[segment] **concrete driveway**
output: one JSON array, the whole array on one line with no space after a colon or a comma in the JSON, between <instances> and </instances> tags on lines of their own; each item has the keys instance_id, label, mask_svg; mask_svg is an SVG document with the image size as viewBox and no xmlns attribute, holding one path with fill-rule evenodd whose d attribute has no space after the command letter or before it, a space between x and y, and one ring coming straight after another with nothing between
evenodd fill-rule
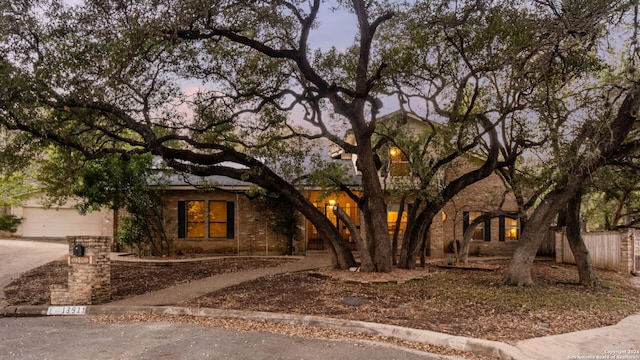
<instances>
[{"instance_id":1,"label":"concrete driveway","mask_svg":"<svg viewBox=\"0 0 640 360\"><path fill-rule=\"evenodd\" d=\"M69 248L67 243L18 240L8 240L0 239L0 308L6 305L4 292L3 289L12 281L25 272L52 261L59 259L68 254Z\"/></svg>"}]
</instances>

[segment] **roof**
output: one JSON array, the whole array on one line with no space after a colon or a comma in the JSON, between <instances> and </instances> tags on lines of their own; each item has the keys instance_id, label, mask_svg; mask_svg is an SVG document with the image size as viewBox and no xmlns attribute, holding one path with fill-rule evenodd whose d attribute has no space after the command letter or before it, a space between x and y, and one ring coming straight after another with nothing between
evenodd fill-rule
<instances>
[{"instance_id":1,"label":"roof","mask_svg":"<svg viewBox=\"0 0 640 360\"><path fill-rule=\"evenodd\" d=\"M155 184L160 183L175 190L189 190L201 187L215 187L227 190L245 191L254 185L249 182L235 179L228 177L219 175L209 176L199 176L191 174L178 172L157 166L156 169L158 172L158 180ZM349 172L349 181L348 185L354 186L358 186L362 184L361 176L357 172L351 160L347 159L333 159L329 156L328 152L324 152L321 157L323 160L342 163ZM304 164L311 164L312 160L310 156L304 160ZM238 167L238 164L225 164L227 166Z\"/></svg>"}]
</instances>

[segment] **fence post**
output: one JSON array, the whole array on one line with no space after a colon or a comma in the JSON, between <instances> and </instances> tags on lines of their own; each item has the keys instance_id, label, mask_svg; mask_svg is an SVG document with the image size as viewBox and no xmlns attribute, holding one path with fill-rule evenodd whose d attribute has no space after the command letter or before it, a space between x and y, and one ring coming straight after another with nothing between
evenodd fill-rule
<instances>
[{"instance_id":1,"label":"fence post","mask_svg":"<svg viewBox=\"0 0 640 360\"><path fill-rule=\"evenodd\" d=\"M633 246L634 244L634 237L633 230L627 229L625 233L621 233L620 244L620 258L619 271L626 273L630 273L633 271L633 267L634 259L633 260L634 252Z\"/></svg>"}]
</instances>

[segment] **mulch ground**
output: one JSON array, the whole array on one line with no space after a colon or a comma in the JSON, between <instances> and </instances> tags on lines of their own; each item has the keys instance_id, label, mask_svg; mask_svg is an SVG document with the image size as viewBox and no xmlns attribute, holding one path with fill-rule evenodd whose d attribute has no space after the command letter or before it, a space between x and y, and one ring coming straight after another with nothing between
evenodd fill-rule
<instances>
[{"instance_id":1,"label":"mulch ground","mask_svg":"<svg viewBox=\"0 0 640 360\"><path fill-rule=\"evenodd\" d=\"M577 272L574 266L558 265L550 261L536 262L534 268L535 286L522 288L501 285L507 261L490 261L484 269L467 269L445 268L434 265L411 271L395 270L390 274L368 274L334 270L313 271L270 276L223 289L193 300L183 305L201 307L314 315L390 324L513 343L518 340L611 325L640 310L640 290L632 284L631 276L608 271L598 271L601 284L590 289L577 285ZM112 268L113 300L157 290L180 283L221 273L280 264L282 260L256 259L227 259L217 261L166 266L147 266L113 263ZM54 262L27 273L5 288L7 299L12 305L29 304L48 304L50 284L66 282L66 263Z\"/></svg>"}]
</instances>

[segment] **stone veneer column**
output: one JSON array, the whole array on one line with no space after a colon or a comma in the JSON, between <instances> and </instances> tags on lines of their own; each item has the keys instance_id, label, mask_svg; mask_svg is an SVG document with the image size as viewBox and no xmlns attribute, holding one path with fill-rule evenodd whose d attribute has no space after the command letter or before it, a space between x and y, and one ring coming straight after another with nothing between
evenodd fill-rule
<instances>
[{"instance_id":1,"label":"stone veneer column","mask_svg":"<svg viewBox=\"0 0 640 360\"><path fill-rule=\"evenodd\" d=\"M634 273L634 234L633 230L628 230L620 234L620 262L618 271L625 273Z\"/></svg>"},{"instance_id":2,"label":"stone veneer column","mask_svg":"<svg viewBox=\"0 0 640 360\"><path fill-rule=\"evenodd\" d=\"M60 285L52 285L51 290L51 305L89 305L109 302L111 298L111 283L110 260L111 237L99 236L68 236L69 248L68 263L69 263L67 287ZM84 256L73 256L73 249L78 244L84 246Z\"/></svg>"}]
</instances>

